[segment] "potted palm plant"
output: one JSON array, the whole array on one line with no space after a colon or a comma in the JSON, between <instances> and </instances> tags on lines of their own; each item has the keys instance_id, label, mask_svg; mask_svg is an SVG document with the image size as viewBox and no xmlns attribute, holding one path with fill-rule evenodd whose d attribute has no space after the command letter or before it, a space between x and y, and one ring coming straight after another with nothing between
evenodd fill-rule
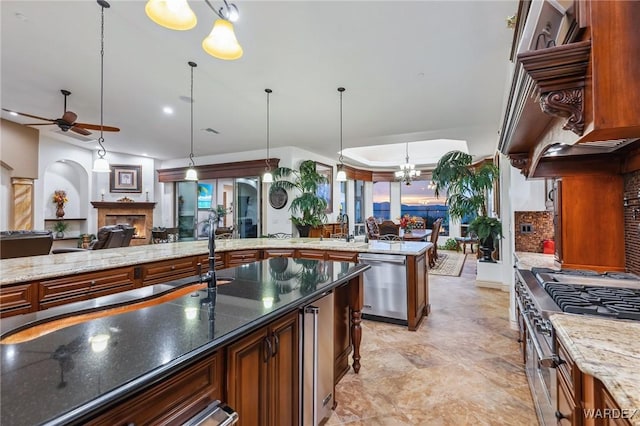
<instances>
[{"instance_id":1,"label":"potted palm plant","mask_svg":"<svg viewBox=\"0 0 640 426\"><path fill-rule=\"evenodd\" d=\"M327 217L325 213L327 206L326 200L318 196L317 192L319 185L327 182L326 177L316 171L316 162L312 160L305 160L300 165L300 169L297 170L285 167L280 167L274 170L273 175L274 181L270 188L270 194L279 189L283 189L288 192L293 191L297 191L298 195L293 199L289 208L292 213L291 220L296 227L301 237L308 237L310 228L320 226L326 221Z\"/></svg>"},{"instance_id":2,"label":"potted palm plant","mask_svg":"<svg viewBox=\"0 0 640 426\"><path fill-rule=\"evenodd\" d=\"M483 260L493 261L490 256L494 248L496 239L502 236L500 219L488 217L487 194L493 187L499 176L499 168L490 162L482 162L476 165L473 164L473 157L469 154L459 151L450 151L439 160L432 174L432 180L435 185L434 191L437 197L442 191L446 192L450 218L461 219L467 216L476 217L469 227L469 231L477 234L482 246L487 246L489 256L485 256Z\"/></svg>"},{"instance_id":3,"label":"potted palm plant","mask_svg":"<svg viewBox=\"0 0 640 426\"><path fill-rule=\"evenodd\" d=\"M495 247L495 243L497 239L502 237L502 229L500 220L496 218L485 216L479 216L469 224L469 232L473 232L477 235L480 242L483 255L481 261L488 262L495 262L491 256L491 254Z\"/></svg>"}]
</instances>

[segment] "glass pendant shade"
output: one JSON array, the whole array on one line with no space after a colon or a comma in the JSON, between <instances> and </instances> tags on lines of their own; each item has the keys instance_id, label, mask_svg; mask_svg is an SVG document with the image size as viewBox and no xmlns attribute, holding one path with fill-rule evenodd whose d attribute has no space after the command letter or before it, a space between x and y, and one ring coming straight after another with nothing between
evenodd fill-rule
<instances>
[{"instance_id":1,"label":"glass pendant shade","mask_svg":"<svg viewBox=\"0 0 640 426\"><path fill-rule=\"evenodd\" d=\"M159 25L174 30L188 30L194 28L197 23L197 17L189 6L186 0L149 0L145 7L145 12L150 19Z\"/></svg>"},{"instance_id":2,"label":"glass pendant shade","mask_svg":"<svg viewBox=\"0 0 640 426\"><path fill-rule=\"evenodd\" d=\"M346 172L339 166L338 167L338 171L336 175L336 181L339 182L346 182L347 180Z\"/></svg>"},{"instance_id":3,"label":"glass pendant shade","mask_svg":"<svg viewBox=\"0 0 640 426\"><path fill-rule=\"evenodd\" d=\"M223 19L217 19L211 32L203 41L202 46L207 53L219 59L228 60L235 60L243 56L243 51L236 38L234 31L233 25L230 21Z\"/></svg>"},{"instance_id":4,"label":"glass pendant shade","mask_svg":"<svg viewBox=\"0 0 640 426\"><path fill-rule=\"evenodd\" d=\"M271 172L268 171L266 172L265 172L262 178L262 182L265 183L273 183L273 174L272 176Z\"/></svg>"},{"instance_id":5,"label":"glass pendant shade","mask_svg":"<svg viewBox=\"0 0 640 426\"><path fill-rule=\"evenodd\" d=\"M107 173L111 172L109 164L107 160L101 157L95 160L94 163L92 171L94 172L101 173Z\"/></svg>"},{"instance_id":6,"label":"glass pendant shade","mask_svg":"<svg viewBox=\"0 0 640 426\"><path fill-rule=\"evenodd\" d=\"M185 176L185 180L190 181L197 181L198 179L197 172L194 168L190 167L187 171Z\"/></svg>"}]
</instances>

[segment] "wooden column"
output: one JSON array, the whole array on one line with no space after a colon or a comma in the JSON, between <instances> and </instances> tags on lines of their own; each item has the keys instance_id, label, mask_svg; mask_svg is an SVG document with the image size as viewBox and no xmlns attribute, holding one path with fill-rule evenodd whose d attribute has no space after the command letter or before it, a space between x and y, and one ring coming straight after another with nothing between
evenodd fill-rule
<instances>
[{"instance_id":1,"label":"wooden column","mask_svg":"<svg viewBox=\"0 0 640 426\"><path fill-rule=\"evenodd\" d=\"M29 230L33 228L33 179L27 178L12 178L13 195L14 195L13 213L12 230Z\"/></svg>"}]
</instances>

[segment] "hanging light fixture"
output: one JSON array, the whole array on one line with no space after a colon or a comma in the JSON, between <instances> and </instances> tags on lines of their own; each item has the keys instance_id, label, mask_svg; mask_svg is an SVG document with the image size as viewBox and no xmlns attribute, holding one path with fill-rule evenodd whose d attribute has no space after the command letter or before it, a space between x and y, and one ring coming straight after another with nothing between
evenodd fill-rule
<instances>
[{"instance_id":1,"label":"hanging light fixture","mask_svg":"<svg viewBox=\"0 0 640 426\"><path fill-rule=\"evenodd\" d=\"M211 33L203 40L202 45L203 49L209 54L219 59L228 60L236 60L243 56L243 50L236 38L232 22L236 22L240 16L237 8L234 4L230 4L223 0L225 7L222 7L217 10L212 6L209 0L205 0L208 6L218 15L220 19L216 19Z\"/></svg>"},{"instance_id":2,"label":"hanging light fixture","mask_svg":"<svg viewBox=\"0 0 640 426\"><path fill-rule=\"evenodd\" d=\"M270 120L269 110L270 100L270 95L272 92L272 90L268 88L265 91L267 95L267 102L266 131L267 151L265 172L262 179L263 183L273 183L273 176L270 170L271 170L269 160L269 154Z\"/></svg>"},{"instance_id":3,"label":"hanging light fixture","mask_svg":"<svg viewBox=\"0 0 640 426\"><path fill-rule=\"evenodd\" d=\"M194 157L193 152L193 106L194 102L193 93L193 69L198 66L195 62L189 61L188 64L191 69L190 101L191 108L190 117L191 117L190 124L190 152L189 159L190 163L185 176L185 180L190 181L198 181L197 171L195 169L195 164L193 158Z\"/></svg>"},{"instance_id":4,"label":"hanging light fixture","mask_svg":"<svg viewBox=\"0 0 640 426\"><path fill-rule=\"evenodd\" d=\"M98 140L98 143L100 147L97 152L98 157L94 162L92 171L99 173L107 173L111 172L108 161L104 158L107 152L103 145L104 141L103 132L103 114L104 92L104 9L110 7L110 4L104 0L97 0L97 2L101 8L101 41L100 58L101 62L100 83L100 136Z\"/></svg>"},{"instance_id":5,"label":"hanging light fixture","mask_svg":"<svg viewBox=\"0 0 640 426\"><path fill-rule=\"evenodd\" d=\"M411 185L411 182L421 175L421 171L415 169L415 165L410 163L409 164L408 143L407 141L406 146L406 163L401 165L400 166L400 170L395 172L395 177L407 185Z\"/></svg>"},{"instance_id":6,"label":"hanging light fixture","mask_svg":"<svg viewBox=\"0 0 640 426\"><path fill-rule=\"evenodd\" d=\"M189 6L186 0L149 0L145 7L145 12L149 18L159 25L174 30L189 30L196 26L197 22L197 18L195 14Z\"/></svg>"},{"instance_id":7,"label":"hanging light fixture","mask_svg":"<svg viewBox=\"0 0 640 426\"><path fill-rule=\"evenodd\" d=\"M337 165L337 169L336 182L343 182L347 181L346 172L344 171L343 154L343 105L342 103L343 93L346 89L344 87L340 87L336 90L338 90L340 97L340 147L339 164Z\"/></svg>"}]
</instances>

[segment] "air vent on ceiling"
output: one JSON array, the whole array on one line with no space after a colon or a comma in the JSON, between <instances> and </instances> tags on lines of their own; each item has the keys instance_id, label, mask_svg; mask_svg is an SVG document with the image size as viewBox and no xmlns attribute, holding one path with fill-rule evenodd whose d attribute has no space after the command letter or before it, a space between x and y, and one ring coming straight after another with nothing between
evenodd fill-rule
<instances>
[{"instance_id":1,"label":"air vent on ceiling","mask_svg":"<svg viewBox=\"0 0 640 426\"><path fill-rule=\"evenodd\" d=\"M51 132L83 142L89 142L96 141L96 137L86 136L78 134L74 132L70 131L65 132L61 130L58 130Z\"/></svg>"}]
</instances>

